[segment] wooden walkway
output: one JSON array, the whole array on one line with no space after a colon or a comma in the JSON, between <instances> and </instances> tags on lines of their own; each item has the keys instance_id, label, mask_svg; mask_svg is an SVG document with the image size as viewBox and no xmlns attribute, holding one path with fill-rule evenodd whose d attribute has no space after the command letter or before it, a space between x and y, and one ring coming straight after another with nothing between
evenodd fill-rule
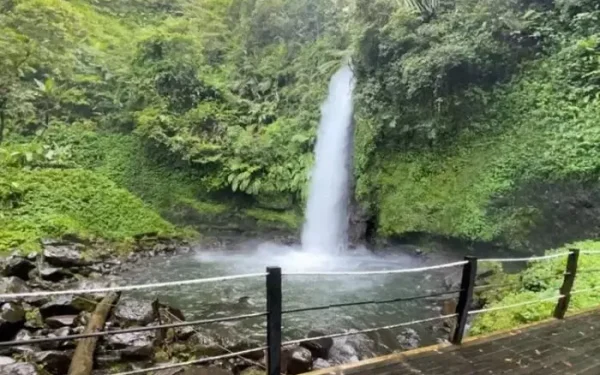
<instances>
[{"instance_id":1,"label":"wooden walkway","mask_svg":"<svg viewBox=\"0 0 600 375\"><path fill-rule=\"evenodd\" d=\"M531 325L515 330L483 337L466 339L462 346L435 346L373 359L349 365L312 372L310 375L405 375L456 375L487 374L576 375L600 375L600 311L597 310L569 317L564 320L553 320Z\"/></svg>"}]
</instances>

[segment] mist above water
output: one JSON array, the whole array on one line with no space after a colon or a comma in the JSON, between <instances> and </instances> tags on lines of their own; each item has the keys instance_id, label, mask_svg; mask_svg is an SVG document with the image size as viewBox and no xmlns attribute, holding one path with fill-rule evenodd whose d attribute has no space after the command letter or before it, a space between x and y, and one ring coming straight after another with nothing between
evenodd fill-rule
<instances>
[{"instance_id":1,"label":"mist above water","mask_svg":"<svg viewBox=\"0 0 600 375\"><path fill-rule=\"evenodd\" d=\"M335 254L347 247L347 234L348 224L347 211L350 177L352 141L352 118L353 110L352 95L354 87L354 74L348 65L344 65L330 80L328 96L322 107L322 113L315 150L315 164L311 177L309 197L305 213L305 222L302 235L302 246L304 250L313 253Z\"/></svg>"}]
</instances>

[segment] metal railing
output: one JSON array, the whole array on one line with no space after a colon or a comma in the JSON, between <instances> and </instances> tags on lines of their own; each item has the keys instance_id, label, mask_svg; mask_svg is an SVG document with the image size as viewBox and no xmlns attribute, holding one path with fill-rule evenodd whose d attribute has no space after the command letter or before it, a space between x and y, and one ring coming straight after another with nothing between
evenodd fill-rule
<instances>
[{"instance_id":1,"label":"metal railing","mask_svg":"<svg viewBox=\"0 0 600 375\"><path fill-rule=\"evenodd\" d=\"M246 350L188 361L119 373L115 375L131 375L188 366L236 357L242 358L246 355L266 351L267 375L280 375L282 371L280 367L282 347L322 339L357 335L447 319L455 319L454 330L452 334L451 343L459 346L462 342L468 317L472 315L553 301L557 301L552 315L558 319L563 319L567 311L571 295L600 291L600 287L573 291L580 254L593 255L600 255L600 251L581 251L573 249L568 252L525 258L483 259L467 256L463 261L418 268L372 271L325 272L311 272L283 273L280 267L268 267L265 273L259 273L208 278L149 284L101 288L81 290L45 291L21 293L0 294L0 301L15 300L32 297L42 297L68 295L84 295L171 287L233 280L266 277L266 311L214 319L209 319L124 329L119 329L72 335L0 342L0 348L43 343L53 341L67 341L88 338L168 329L266 317L266 345ZM282 277L311 276L334 276L338 277L355 275L368 276L428 272L453 267L462 267L460 289L381 300L371 300L306 307L284 310L282 303ZM441 297L458 293L458 301L454 313L379 327L298 339L282 342L282 315L352 306L398 303ZM549 260L567 256L567 263L558 295L552 297L518 303L510 305L470 310L475 291L499 289L514 286L520 283L476 285L478 264L494 262L525 262ZM585 273L598 271L593 269L580 272Z\"/></svg>"}]
</instances>

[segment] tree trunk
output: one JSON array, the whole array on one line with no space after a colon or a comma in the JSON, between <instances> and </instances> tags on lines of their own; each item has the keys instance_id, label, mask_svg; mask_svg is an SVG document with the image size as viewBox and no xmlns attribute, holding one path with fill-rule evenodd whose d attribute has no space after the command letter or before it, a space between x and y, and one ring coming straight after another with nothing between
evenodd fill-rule
<instances>
[{"instance_id":1,"label":"tree trunk","mask_svg":"<svg viewBox=\"0 0 600 375\"><path fill-rule=\"evenodd\" d=\"M68 375L90 375L93 368L94 353L98 339L98 337L82 338L78 344L71 362ZM94 333L102 330L108 315L113 305L118 301L120 294L116 293L109 293L97 306L88 323L83 333Z\"/></svg>"}]
</instances>

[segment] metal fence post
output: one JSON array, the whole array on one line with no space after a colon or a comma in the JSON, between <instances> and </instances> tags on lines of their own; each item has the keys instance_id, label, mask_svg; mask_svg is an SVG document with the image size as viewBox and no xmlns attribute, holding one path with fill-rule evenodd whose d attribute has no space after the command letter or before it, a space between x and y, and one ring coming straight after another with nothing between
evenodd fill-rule
<instances>
[{"instance_id":1,"label":"metal fence post","mask_svg":"<svg viewBox=\"0 0 600 375\"><path fill-rule=\"evenodd\" d=\"M467 262L463 267L461 282L461 290L459 296L459 300L456 308L457 320L455 329L452 340L453 344L457 345L461 344L464 334L470 305L472 300L477 271L477 257L466 256L465 259Z\"/></svg>"},{"instance_id":2,"label":"metal fence post","mask_svg":"<svg viewBox=\"0 0 600 375\"><path fill-rule=\"evenodd\" d=\"M553 316L558 319L563 319L567 311L570 302L571 292L576 276L578 263L579 253L579 249L570 249L570 253L568 256L566 268L564 276L563 283L560 289L560 295L565 296L559 299L555 307Z\"/></svg>"},{"instance_id":3,"label":"metal fence post","mask_svg":"<svg viewBox=\"0 0 600 375\"><path fill-rule=\"evenodd\" d=\"M267 313L267 367L267 375L280 375L281 371L280 359L281 353L281 344L282 340L281 335L282 309L281 267L267 267L266 287Z\"/></svg>"}]
</instances>

